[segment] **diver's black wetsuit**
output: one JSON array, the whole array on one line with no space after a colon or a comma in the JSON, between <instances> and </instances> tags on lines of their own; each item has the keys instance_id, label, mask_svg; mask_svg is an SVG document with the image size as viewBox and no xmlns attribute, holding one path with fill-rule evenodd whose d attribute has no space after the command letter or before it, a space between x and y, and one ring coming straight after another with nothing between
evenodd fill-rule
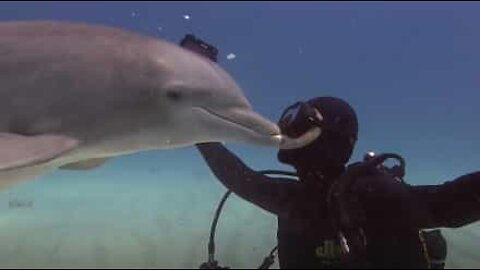
<instances>
[{"instance_id":1,"label":"diver's black wetsuit","mask_svg":"<svg viewBox=\"0 0 480 270\"><path fill-rule=\"evenodd\" d=\"M337 243L335 233L328 220L326 197L329 187L329 180L334 179L336 174L319 181L309 181L308 177L318 178L322 176L299 172L301 181L290 181L267 177L252 170L227 149L217 142L197 146L215 175L226 187L242 198L278 216L278 247L280 267L284 269L294 268L301 269L324 268L427 268L427 263L419 236L419 229L441 227L458 227L480 220L480 172L465 175L443 185L425 186L408 186L392 181L386 182L381 175L374 175L354 188L358 201L364 210L366 220L362 225L367 242L367 249L365 254L352 259L341 256L341 250Z\"/></svg>"}]
</instances>

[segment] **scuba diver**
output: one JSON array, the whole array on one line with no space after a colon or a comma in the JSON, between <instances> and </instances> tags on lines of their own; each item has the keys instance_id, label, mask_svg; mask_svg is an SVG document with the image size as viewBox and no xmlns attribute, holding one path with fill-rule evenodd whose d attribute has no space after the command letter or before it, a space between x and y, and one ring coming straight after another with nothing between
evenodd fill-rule
<instances>
[{"instance_id":1,"label":"scuba diver","mask_svg":"<svg viewBox=\"0 0 480 270\"><path fill-rule=\"evenodd\" d=\"M298 102L285 109L278 122L284 141L280 146L277 157L281 163L293 166L299 180L287 180L283 178L271 177L252 169L220 143L205 143L196 145L213 173L225 187L238 196L278 217L277 239L279 264L281 269L368 268L394 269L401 268L444 268L446 255L446 243L439 230L426 230L444 227L458 228L480 220L480 172L470 173L440 185L413 186L404 182L404 160L396 154L366 155L364 161L347 165L357 142L358 123L355 111L346 101L335 97L317 97L304 102ZM382 164L389 158L397 159L402 165L388 168ZM222 268L215 264L202 268Z\"/></svg>"}]
</instances>

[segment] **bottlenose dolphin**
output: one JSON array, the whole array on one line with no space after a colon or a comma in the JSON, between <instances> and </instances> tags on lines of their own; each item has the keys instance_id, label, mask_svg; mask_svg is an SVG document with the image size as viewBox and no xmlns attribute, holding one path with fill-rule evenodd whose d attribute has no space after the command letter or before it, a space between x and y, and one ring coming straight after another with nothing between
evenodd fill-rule
<instances>
[{"instance_id":1,"label":"bottlenose dolphin","mask_svg":"<svg viewBox=\"0 0 480 270\"><path fill-rule=\"evenodd\" d=\"M55 168L74 169L89 169L100 165L108 158L147 150L173 148L214 141L235 142L259 145L279 145L281 138L277 125L255 112L237 83L221 68L209 60L169 42L107 26L51 21L0 23L0 188L8 187L21 181L34 178Z\"/></svg>"}]
</instances>

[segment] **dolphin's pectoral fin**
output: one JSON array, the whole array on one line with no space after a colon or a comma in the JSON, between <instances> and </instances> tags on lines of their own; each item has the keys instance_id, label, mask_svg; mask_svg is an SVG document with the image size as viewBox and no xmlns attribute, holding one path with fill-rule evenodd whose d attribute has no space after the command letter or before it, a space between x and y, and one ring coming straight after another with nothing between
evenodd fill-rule
<instances>
[{"instance_id":1,"label":"dolphin's pectoral fin","mask_svg":"<svg viewBox=\"0 0 480 270\"><path fill-rule=\"evenodd\" d=\"M92 158L94 159L89 159L82 161L65 165L61 167L60 168L60 169L65 170L87 170L94 169L102 165L110 159L111 158Z\"/></svg>"},{"instance_id":2,"label":"dolphin's pectoral fin","mask_svg":"<svg viewBox=\"0 0 480 270\"><path fill-rule=\"evenodd\" d=\"M72 138L60 135L47 135L26 136L10 133L0 133L0 171L36 165L52 160L73 149L78 145L78 141Z\"/></svg>"}]
</instances>

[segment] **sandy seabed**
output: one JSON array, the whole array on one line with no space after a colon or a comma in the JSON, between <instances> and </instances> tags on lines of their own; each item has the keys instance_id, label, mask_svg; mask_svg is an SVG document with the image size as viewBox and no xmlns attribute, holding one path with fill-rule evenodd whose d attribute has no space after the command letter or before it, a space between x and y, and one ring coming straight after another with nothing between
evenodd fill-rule
<instances>
[{"instance_id":1,"label":"sandy seabed","mask_svg":"<svg viewBox=\"0 0 480 270\"><path fill-rule=\"evenodd\" d=\"M148 172L125 172L113 178L106 177L108 173L102 170L91 173L53 173L36 181L0 193L0 268L196 268L206 260L206 247L209 230L214 211L225 189L205 173L196 178L185 172L152 171ZM217 231L217 258L221 264L236 268L256 268L276 243L276 218L233 195L227 203ZM480 236L480 224L475 224L464 228L444 231L449 244L448 268L475 268L480 266L480 255L478 251Z\"/></svg>"}]
</instances>

